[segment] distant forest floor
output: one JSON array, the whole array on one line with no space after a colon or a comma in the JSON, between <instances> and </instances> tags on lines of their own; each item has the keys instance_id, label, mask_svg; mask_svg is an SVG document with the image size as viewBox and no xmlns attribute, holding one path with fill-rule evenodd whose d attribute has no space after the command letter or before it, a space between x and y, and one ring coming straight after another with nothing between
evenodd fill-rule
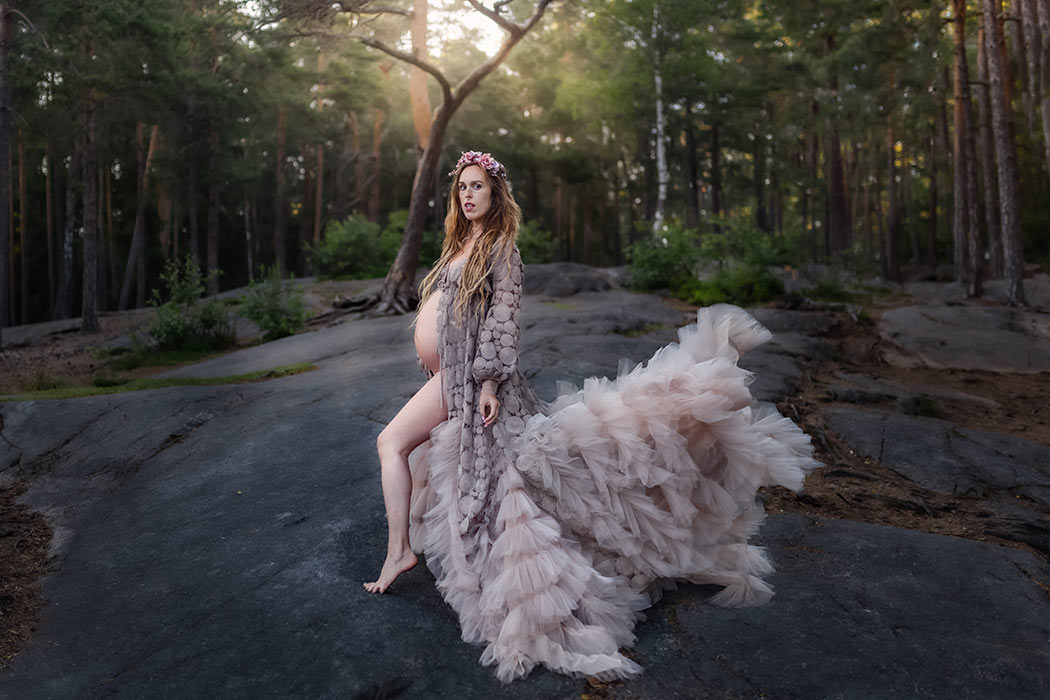
<instances>
[{"instance_id":1,"label":"distant forest floor","mask_svg":"<svg viewBox=\"0 0 1050 700\"><path fill-rule=\"evenodd\" d=\"M937 399L935 416L963 428L992 431L1050 446L1050 383L1029 375L927 368L901 369L883 363L881 350L889 344L879 336L878 323L885 310L924 302L902 294L874 299L859 321L845 311L815 311L833 315L836 322L823 338L834 348L830 358L809 361L797 394L779 405L782 412L799 422L814 439L818 457L826 466L809 476L802 496L777 488L766 494L768 512L792 511L827 518L851 519L922 531L992 541L1016 547L1024 545L986 535L985 514L976 502L927 491L892 471L855 453L847 444L825 429L823 408L829 404L827 386L835 383L836 372L859 373L906 386L937 386L989 400L990 404ZM55 562L48 557L52 531L43 515L16 503L28 484L17 480L0 486L0 673L29 642L43 604L41 582ZM95 376L110 374L111 355L97 350L147 326L152 314L138 312L102 316L103 333L90 337L79 335L74 320L6 351L0 358L0 395L46 388L60 382L79 385L90 384ZM337 294L348 296L360 290L359 283L324 283L312 288L314 310ZM145 376L171 367L143 367L130 371L131 376Z\"/></svg>"}]
</instances>

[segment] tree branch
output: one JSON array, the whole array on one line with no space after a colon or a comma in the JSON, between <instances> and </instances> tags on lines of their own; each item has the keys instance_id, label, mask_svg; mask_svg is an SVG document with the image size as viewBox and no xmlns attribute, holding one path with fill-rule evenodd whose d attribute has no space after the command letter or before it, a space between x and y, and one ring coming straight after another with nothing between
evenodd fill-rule
<instances>
[{"instance_id":1,"label":"tree branch","mask_svg":"<svg viewBox=\"0 0 1050 700\"><path fill-rule=\"evenodd\" d=\"M515 23L506 19L499 14L496 9L489 9L477 0L466 0L474 9L483 14L507 32L512 34L522 31L520 27Z\"/></svg>"},{"instance_id":2,"label":"tree branch","mask_svg":"<svg viewBox=\"0 0 1050 700\"><path fill-rule=\"evenodd\" d=\"M358 40L365 45L385 53L393 57L417 67L435 77L441 86L445 101L453 100L452 89L447 79L438 68L412 55L392 48L373 38L362 37Z\"/></svg>"},{"instance_id":3,"label":"tree branch","mask_svg":"<svg viewBox=\"0 0 1050 700\"><path fill-rule=\"evenodd\" d=\"M21 11L15 8L9 8L6 10L10 13L15 14L21 17L23 21L27 24L34 34L38 35L43 43L46 49L50 51L51 48L47 41L45 36L38 31L30 19Z\"/></svg>"},{"instance_id":4,"label":"tree branch","mask_svg":"<svg viewBox=\"0 0 1050 700\"><path fill-rule=\"evenodd\" d=\"M458 83L453 92L452 98L457 105L476 88L482 79L503 62L512 49L537 23L553 0L539 0L536 11L527 21L520 25L508 22L500 18L501 22L506 22L514 27L506 37L497 53L472 71ZM477 0L468 0L474 6ZM485 8L486 14L492 11Z\"/></svg>"}]
</instances>

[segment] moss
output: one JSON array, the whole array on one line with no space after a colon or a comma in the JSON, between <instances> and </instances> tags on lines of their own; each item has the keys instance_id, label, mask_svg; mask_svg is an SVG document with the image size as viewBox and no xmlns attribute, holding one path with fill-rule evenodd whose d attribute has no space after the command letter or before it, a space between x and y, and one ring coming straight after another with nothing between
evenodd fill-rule
<instances>
[{"instance_id":1,"label":"moss","mask_svg":"<svg viewBox=\"0 0 1050 700\"><path fill-rule=\"evenodd\" d=\"M143 378L122 380L118 377L96 377L91 386L72 386L30 391L9 395L0 395L0 401L18 401L77 398L91 396L183 386L201 386L250 383L292 375L316 369L312 363L299 363L238 375L203 378L191 377Z\"/></svg>"}]
</instances>

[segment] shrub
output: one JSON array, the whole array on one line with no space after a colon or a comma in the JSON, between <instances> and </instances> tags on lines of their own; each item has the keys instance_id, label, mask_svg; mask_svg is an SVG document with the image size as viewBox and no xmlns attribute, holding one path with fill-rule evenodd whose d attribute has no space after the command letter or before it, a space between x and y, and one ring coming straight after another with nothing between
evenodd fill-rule
<instances>
[{"instance_id":1,"label":"shrub","mask_svg":"<svg viewBox=\"0 0 1050 700\"><path fill-rule=\"evenodd\" d=\"M718 303L732 303L744 306L763 303L783 294L784 290L782 282L764 267L738 265L720 269L712 278L704 280L693 279L672 290L675 296L696 305L707 306Z\"/></svg>"},{"instance_id":2,"label":"shrub","mask_svg":"<svg viewBox=\"0 0 1050 700\"><path fill-rule=\"evenodd\" d=\"M306 321L307 315L301 290L291 286L287 286L282 282L278 267L264 267L262 281L249 285L240 314L256 323L263 332L263 340L268 341L294 334Z\"/></svg>"},{"instance_id":3,"label":"shrub","mask_svg":"<svg viewBox=\"0 0 1050 700\"><path fill-rule=\"evenodd\" d=\"M700 245L702 258L708 261L721 263L732 260L754 267L797 265L801 249L799 235L794 232L781 236L776 236L758 229L751 221L737 218L718 217L715 222L719 230L703 234Z\"/></svg>"},{"instance_id":4,"label":"shrub","mask_svg":"<svg viewBox=\"0 0 1050 700\"><path fill-rule=\"evenodd\" d=\"M163 296L160 290L154 289L149 303L157 308L156 318L147 331L157 349L218 350L233 345L235 337L229 315L223 303L217 299L201 300L205 287L205 281L198 266L188 255L182 265L175 261L169 261L161 278L165 290Z\"/></svg>"},{"instance_id":5,"label":"shrub","mask_svg":"<svg viewBox=\"0 0 1050 700\"><path fill-rule=\"evenodd\" d=\"M518 235L517 244L524 264L536 264L549 263L555 260L557 248L557 243L554 237L550 232L542 230L538 221L530 221L521 225Z\"/></svg>"},{"instance_id":6,"label":"shrub","mask_svg":"<svg viewBox=\"0 0 1050 700\"><path fill-rule=\"evenodd\" d=\"M851 302L855 300L857 295L847 290L840 281L830 278L826 278L818 281L814 287L805 290L807 296L813 299L832 302Z\"/></svg>"},{"instance_id":7,"label":"shrub","mask_svg":"<svg viewBox=\"0 0 1050 700\"><path fill-rule=\"evenodd\" d=\"M324 240L308 249L309 266L319 275L333 279L351 279L383 276L394 260L402 235L391 226L381 230L379 225L360 215L355 214L342 221L331 221L325 229Z\"/></svg>"},{"instance_id":8,"label":"shrub","mask_svg":"<svg viewBox=\"0 0 1050 700\"><path fill-rule=\"evenodd\" d=\"M669 226L660 238L648 236L643 240L630 246L627 250L631 273L631 285L642 292L660 288L676 289L690 280L695 280L696 268L700 260L695 231L674 226Z\"/></svg>"}]
</instances>

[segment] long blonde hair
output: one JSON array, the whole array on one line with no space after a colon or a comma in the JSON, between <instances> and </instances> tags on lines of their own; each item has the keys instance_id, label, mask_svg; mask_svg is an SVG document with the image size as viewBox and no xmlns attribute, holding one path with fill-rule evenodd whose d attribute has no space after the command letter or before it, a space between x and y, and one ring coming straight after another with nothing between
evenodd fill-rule
<instances>
[{"instance_id":1,"label":"long blonde hair","mask_svg":"<svg viewBox=\"0 0 1050 700\"><path fill-rule=\"evenodd\" d=\"M460 284L453 307L455 321L461 322L472 303L477 311L484 307L490 293L485 281L492 269L489 265L490 255L495 248L508 268L518 232L521 212L510 191L505 177L492 175L487 169L481 168L491 189L490 207L481 222L483 229L463 267ZM420 285L420 310L433 292L438 280L454 258L461 252L472 232L472 223L463 215L458 194L460 175L464 169L476 163L461 163L454 171L444 225L445 233L441 255Z\"/></svg>"}]
</instances>

